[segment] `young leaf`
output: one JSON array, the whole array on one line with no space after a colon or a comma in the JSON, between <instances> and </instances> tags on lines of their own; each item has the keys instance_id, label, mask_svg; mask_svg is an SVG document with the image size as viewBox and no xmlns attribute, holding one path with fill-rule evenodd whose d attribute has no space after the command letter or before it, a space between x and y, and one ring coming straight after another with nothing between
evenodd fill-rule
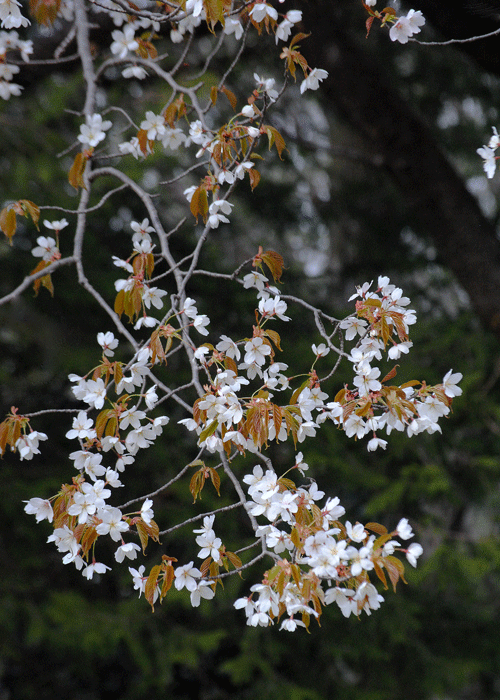
<instances>
[{"instance_id":1,"label":"young leaf","mask_svg":"<svg viewBox=\"0 0 500 700\"><path fill-rule=\"evenodd\" d=\"M83 153L79 152L76 156L68 174L68 180L70 184L73 188L77 190L81 187L84 187L83 175L86 166L87 160Z\"/></svg>"},{"instance_id":2,"label":"young leaf","mask_svg":"<svg viewBox=\"0 0 500 700\"><path fill-rule=\"evenodd\" d=\"M5 207L0 213L0 229L7 237L11 246L12 244L12 239L16 231L16 218L15 211L9 207Z\"/></svg>"},{"instance_id":3,"label":"young leaf","mask_svg":"<svg viewBox=\"0 0 500 700\"><path fill-rule=\"evenodd\" d=\"M218 496L220 496L220 477L217 471L214 469L210 467L209 470L212 483L217 492Z\"/></svg>"},{"instance_id":4,"label":"young leaf","mask_svg":"<svg viewBox=\"0 0 500 700\"><path fill-rule=\"evenodd\" d=\"M255 267L262 267L263 262L269 269L275 282L279 282L284 268L284 261L282 256L275 251L269 250L264 252L262 246L259 246L259 252L254 258L252 264Z\"/></svg>"},{"instance_id":5,"label":"young leaf","mask_svg":"<svg viewBox=\"0 0 500 700\"><path fill-rule=\"evenodd\" d=\"M204 467L195 473L191 479L189 487L190 492L193 497L193 504L196 500L204 486L206 478L206 468Z\"/></svg>"},{"instance_id":6,"label":"young leaf","mask_svg":"<svg viewBox=\"0 0 500 700\"><path fill-rule=\"evenodd\" d=\"M406 584L406 580L404 578L404 566L402 562L397 558L391 555L384 557L383 562L385 567L388 572L394 591L396 591L396 585L400 577Z\"/></svg>"},{"instance_id":7,"label":"young leaf","mask_svg":"<svg viewBox=\"0 0 500 700\"><path fill-rule=\"evenodd\" d=\"M399 365L395 365L395 366L381 381L382 385L383 384L392 379L396 376L397 372L397 367L399 367Z\"/></svg>"},{"instance_id":8,"label":"young leaf","mask_svg":"<svg viewBox=\"0 0 500 700\"><path fill-rule=\"evenodd\" d=\"M380 535L384 535L388 532L386 527L378 523L373 522L369 522L364 526L366 530L367 529L370 530Z\"/></svg>"},{"instance_id":9,"label":"young leaf","mask_svg":"<svg viewBox=\"0 0 500 700\"><path fill-rule=\"evenodd\" d=\"M161 565L157 565L152 568L145 585L145 596L147 600L150 604L152 608L152 612L154 612L154 606L155 592L156 590L158 577L161 571L162 567Z\"/></svg>"},{"instance_id":10,"label":"young leaf","mask_svg":"<svg viewBox=\"0 0 500 700\"><path fill-rule=\"evenodd\" d=\"M223 85L220 89L220 90L227 98L230 103L231 106L234 111L236 110L237 100L236 96L233 92L229 90L224 86Z\"/></svg>"},{"instance_id":11,"label":"young leaf","mask_svg":"<svg viewBox=\"0 0 500 700\"><path fill-rule=\"evenodd\" d=\"M234 567L235 569L239 569L242 565L242 562L239 556L232 552L226 550L225 555L229 560Z\"/></svg>"},{"instance_id":12,"label":"young leaf","mask_svg":"<svg viewBox=\"0 0 500 700\"><path fill-rule=\"evenodd\" d=\"M152 145L154 144L154 140L148 140L147 135L147 130L141 129L137 132L137 137L140 149L146 157L152 149Z\"/></svg>"},{"instance_id":13,"label":"young leaf","mask_svg":"<svg viewBox=\"0 0 500 700\"><path fill-rule=\"evenodd\" d=\"M140 518L136 523L136 527L140 538L141 546L144 554L148 543L148 530L146 524Z\"/></svg>"},{"instance_id":14,"label":"young leaf","mask_svg":"<svg viewBox=\"0 0 500 700\"><path fill-rule=\"evenodd\" d=\"M190 208L191 212L198 222L198 216L201 215L205 224L208 216L208 200L206 188L201 185L195 190L191 199Z\"/></svg>"},{"instance_id":15,"label":"young leaf","mask_svg":"<svg viewBox=\"0 0 500 700\"><path fill-rule=\"evenodd\" d=\"M80 543L82 548L82 555L85 557L88 553L90 549L95 542L99 536L96 531L95 527L87 527L82 538Z\"/></svg>"},{"instance_id":16,"label":"young leaf","mask_svg":"<svg viewBox=\"0 0 500 700\"><path fill-rule=\"evenodd\" d=\"M38 231L39 229L38 223L40 215L40 210L38 206L29 200L19 200L18 204L21 208L25 217L29 217L30 216Z\"/></svg>"},{"instance_id":17,"label":"young leaf","mask_svg":"<svg viewBox=\"0 0 500 700\"><path fill-rule=\"evenodd\" d=\"M168 591L171 587L175 577L174 567L172 566L171 562L164 565L164 574L162 586L160 596L161 601L166 595Z\"/></svg>"},{"instance_id":18,"label":"young leaf","mask_svg":"<svg viewBox=\"0 0 500 700\"><path fill-rule=\"evenodd\" d=\"M286 149L286 144L280 133L272 126L267 125L262 127L265 131L268 137L269 143L269 150L271 150L272 146L275 145L279 156L282 161L281 153Z\"/></svg>"},{"instance_id":19,"label":"young leaf","mask_svg":"<svg viewBox=\"0 0 500 700\"><path fill-rule=\"evenodd\" d=\"M38 278L34 281L33 285L35 293L35 296L37 296L41 285L48 289L52 297L54 294L54 290L50 274ZM38 264L32 271L30 275L34 274L42 270L50 265L50 261L41 260Z\"/></svg>"},{"instance_id":20,"label":"young leaf","mask_svg":"<svg viewBox=\"0 0 500 700\"><path fill-rule=\"evenodd\" d=\"M375 18L376 17L372 16L366 19L366 30L367 28L366 38L368 38L373 22Z\"/></svg>"},{"instance_id":21,"label":"young leaf","mask_svg":"<svg viewBox=\"0 0 500 700\"><path fill-rule=\"evenodd\" d=\"M252 191L256 188L260 181L261 176L259 172L254 168L250 168L252 169L248 170L248 174L250 179L250 183Z\"/></svg>"}]
</instances>

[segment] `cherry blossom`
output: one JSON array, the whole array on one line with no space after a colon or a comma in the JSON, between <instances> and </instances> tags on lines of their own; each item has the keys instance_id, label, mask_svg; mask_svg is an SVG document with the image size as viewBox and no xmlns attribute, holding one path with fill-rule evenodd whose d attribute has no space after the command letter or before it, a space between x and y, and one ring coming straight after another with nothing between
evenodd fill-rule
<instances>
[{"instance_id":1,"label":"cherry blossom","mask_svg":"<svg viewBox=\"0 0 500 700\"><path fill-rule=\"evenodd\" d=\"M141 517L146 524L149 525L154 517L153 511L151 507L154 502L150 499L146 499L143 504L141 508Z\"/></svg>"},{"instance_id":2,"label":"cherry blossom","mask_svg":"<svg viewBox=\"0 0 500 700\"><path fill-rule=\"evenodd\" d=\"M137 552L141 549L138 544L132 543L122 544L116 551L115 554L115 560L119 563L123 562L125 558L133 560L137 557Z\"/></svg>"},{"instance_id":3,"label":"cherry blossom","mask_svg":"<svg viewBox=\"0 0 500 700\"><path fill-rule=\"evenodd\" d=\"M151 111L146 111L146 119L141 122L140 128L146 131L148 140L152 140L163 137L166 129L164 117L161 115L157 115Z\"/></svg>"},{"instance_id":4,"label":"cherry blossom","mask_svg":"<svg viewBox=\"0 0 500 700\"><path fill-rule=\"evenodd\" d=\"M451 398L462 395L462 389L457 386L458 382L462 380L463 376L461 373L453 373L452 375L452 370L449 370L445 376L443 380L443 386L446 396Z\"/></svg>"},{"instance_id":5,"label":"cherry blossom","mask_svg":"<svg viewBox=\"0 0 500 700\"><path fill-rule=\"evenodd\" d=\"M495 150L488 146L484 146L477 149L477 153L483 158L483 167L486 174L489 179L493 178L496 170L496 161Z\"/></svg>"},{"instance_id":6,"label":"cherry blossom","mask_svg":"<svg viewBox=\"0 0 500 700\"><path fill-rule=\"evenodd\" d=\"M38 245L31 251L33 256L38 257L42 257L43 260L47 261L51 261L60 257L60 253L57 245L55 240L51 237L46 237L42 236L37 238Z\"/></svg>"},{"instance_id":7,"label":"cherry blossom","mask_svg":"<svg viewBox=\"0 0 500 700\"><path fill-rule=\"evenodd\" d=\"M0 4L0 19L2 28L9 29L28 26L30 25L30 21L22 15L20 10L21 4L16 0L3 0Z\"/></svg>"},{"instance_id":8,"label":"cherry blossom","mask_svg":"<svg viewBox=\"0 0 500 700\"><path fill-rule=\"evenodd\" d=\"M211 586L211 582L204 580L200 580L197 585L197 586L190 594L190 600L192 607L197 607L200 605L201 599L210 600L215 596L215 592Z\"/></svg>"},{"instance_id":9,"label":"cherry blossom","mask_svg":"<svg viewBox=\"0 0 500 700\"><path fill-rule=\"evenodd\" d=\"M88 403L92 408L100 409L103 407L106 394L106 388L103 379L99 378L96 380L89 380L84 384L85 392L82 398L84 402Z\"/></svg>"},{"instance_id":10,"label":"cherry blossom","mask_svg":"<svg viewBox=\"0 0 500 700\"><path fill-rule=\"evenodd\" d=\"M141 565L137 570L131 567L128 569L133 578L134 590L139 590L139 598L142 594L144 592L147 578L144 574L145 570L145 566Z\"/></svg>"},{"instance_id":11,"label":"cherry blossom","mask_svg":"<svg viewBox=\"0 0 500 700\"><path fill-rule=\"evenodd\" d=\"M104 140L106 135L105 131L109 130L112 126L112 122L108 120L103 122L101 114L94 114L86 117L86 123L80 127L80 133L77 138L83 145L87 145L91 147L97 146L100 142Z\"/></svg>"},{"instance_id":12,"label":"cherry blossom","mask_svg":"<svg viewBox=\"0 0 500 700\"><path fill-rule=\"evenodd\" d=\"M181 590L185 587L188 591L192 592L196 590L198 585L196 579L201 578L201 572L193 566L193 561L192 561L185 565L175 569L175 587L177 590Z\"/></svg>"},{"instance_id":13,"label":"cherry blossom","mask_svg":"<svg viewBox=\"0 0 500 700\"><path fill-rule=\"evenodd\" d=\"M139 43L134 39L135 27L129 24L125 28L123 32L119 30L114 30L111 34L113 41L110 47L111 52L116 55L121 59L125 58L129 52L132 52L139 48Z\"/></svg>"},{"instance_id":14,"label":"cherry blossom","mask_svg":"<svg viewBox=\"0 0 500 700\"><path fill-rule=\"evenodd\" d=\"M407 519L403 517L399 522L396 529L396 533L398 537L405 540L410 539L413 535L412 529Z\"/></svg>"},{"instance_id":15,"label":"cherry blossom","mask_svg":"<svg viewBox=\"0 0 500 700\"><path fill-rule=\"evenodd\" d=\"M48 522L53 522L53 510L49 500L40 498L32 498L28 501L23 501L27 504L24 509L27 514L32 514L36 516L36 521L39 522L47 518Z\"/></svg>"},{"instance_id":16,"label":"cherry blossom","mask_svg":"<svg viewBox=\"0 0 500 700\"><path fill-rule=\"evenodd\" d=\"M309 74L305 80L301 83L300 90L301 94L308 90L317 90L321 81L325 80L328 76L328 72L324 69L314 68Z\"/></svg>"},{"instance_id":17,"label":"cherry blossom","mask_svg":"<svg viewBox=\"0 0 500 700\"><path fill-rule=\"evenodd\" d=\"M111 357L114 355L114 351L118 346L119 341L115 337L113 333L109 331L105 333L100 332L97 334L97 338L98 344L102 347L104 356Z\"/></svg>"},{"instance_id":18,"label":"cherry blossom","mask_svg":"<svg viewBox=\"0 0 500 700\"><path fill-rule=\"evenodd\" d=\"M122 512L117 508L110 508L106 509L103 509L98 512L98 516L102 522L96 527L96 532L100 535L109 535L113 541L117 542L122 539L122 533L129 530L129 524L122 519Z\"/></svg>"},{"instance_id":19,"label":"cherry blossom","mask_svg":"<svg viewBox=\"0 0 500 700\"><path fill-rule=\"evenodd\" d=\"M229 223L229 219L224 215L230 215L233 204L224 200L216 200L210 205L209 210L208 225L213 229L217 228L221 222L225 223Z\"/></svg>"},{"instance_id":20,"label":"cherry blossom","mask_svg":"<svg viewBox=\"0 0 500 700\"><path fill-rule=\"evenodd\" d=\"M267 344L264 341L261 337L256 337L245 343L245 351L244 362L250 364L254 362L261 366L266 363L266 358L271 352L271 347Z\"/></svg>"},{"instance_id":21,"label":"cherry blossom","mask_svg":"<svg viewBox=\"0 0 500 700\"><path fill-rule=\"evenodd\" d=\"M490 138L488 145L488 147L494 150L498 148L500 145L500 136L498 133L497 129L493 125L492 130L493 130L493 134Z\"/></svg>"},{"instance_id":22,"label":"cherry blossom","mask_svg":"<svg viewBox=\"0 0 500 700\"><path fill-rule=\"evenodd\" d=\"M20 460L29 460L33 459L33 455L40 454L38 447L40 439L43 441L48 439L48 436L44 433L36 431L33 431L27 435L23 435L16 441L15 446L19 454Z\"/></svg>"},{"instance_id":23,"label":"cherry blossom","mask_svg":"<svg viewBox=\"0 0 500 700\"><path fill-rule=\"evenodd\" d=\"M323 343L318 344L320 345L312 344L311 348L313 352L318 358L321 357L325 357L330 352L330 348L329 348Z\"/></svg>"},{"instance_id":24,"label":"cherry blossom","mask_svg":"<svg viewBox=\"0 0 500 700\"><path fill-rule=\"evenodd\" d=\"M204 559L210 555L216 562L220 560L219 548L223 545L221 539L215 536L215 532L212 530L209 531L201 535L196 538L196 544L202 548L198 554L198 558Z\"/></svg>"},{"instance_id":25,"label":"cherry blossom","mask_svg":"<svg viewBox=\"0 0 500 700\"><path fill-rule=\"evenodd\" d=\"M141 66L132 65L125 68L122 72L122 76L127 79L131 78L135 78L139 80L144 80L148 75L147 71Z\"/></svg>"},{"instance_id":26,"label":"cherry blossom","mask_svg":"<svg viewBox=\"0 0 500 700\"><path fill-rule=\"evenodd\" d=\"M69 225L67 220L64 217L62 220L56 221L52 221L44 220L43 222L44 226L48 228L57 232L59 232L63 229Z\"/></svg>"},{"instance_id":27,"label":"cherry blossom","mask_svg":"<svg viewBox=\"0 0 500 700\"><path fill-rule=\"evenodd\" d=\"M197 315L194 320L193 323L194 328L202 335L208 335L208 330L207 332L206 326L210 323L210 319L206 315L202 314L203 315Z\"/></svg>"},{"instance_id":28,"label":"cherry blossom","mask_svg":"<svg viewBox=\"0 0 500 700\"><path fill-rule=\"evenodd\" d=\"M240 21L231 17L225 19L224 33L228 35L234 34L235 39L238 40L242 37L243 33L243 27Z\"/></svg>"},{"instance_id":29,"label":"cherry blossom","mask_svg":"<svg viewBox=\"0 0 500 700\"><path fill-rule=\"evenodd\" d=\"M274 20L278 20L278 14L276 9L266 3L256 3L250 12L250 16L257 22L261 22L267 17L268 17Z\"/></svg>"},{"instance_id":30,"label":"cherry blossom","mask_svg":"<svg viewBox=\"0 0 500 700\"><path fill-rule=\"evenodd\" d=\"M83 570L82 573L89 581L93 578L94 573L100 574L104 574L106 571L112 568L102 563L93 561L92 564L87 565Z\"/></svg>"},{"instance_id":31,"label":"cherry blossom","mask_svg":"<svg viewBox=\"0 0 500 700\"><path fill-rule=\"evenodd\" d=\"M412 543L406 551L406 557L410 564L414 567L416 567L418 557L423 553L423 549L421 545L417 543Z\"/></svg>"},{"instance_id":32,"label":"cherry blossom","mask_svg":"<svg viewBox=\"0 0 500 700\"><path fill-rule=\"evenodd\" d=\"M0 79L0 97L5 100L7 100L12 96L19 96L23 87L19 84L8 82Z\"/></svg>"},{"instance_id":33,"label":"cherry blossom","mask_svg":"<svg viewBox=\"0 0 500 700\"><path fill-rule=\"evenodd\" d=\"M368 442L367 447L368 451L374 451L378 449L380 447L385 450L387 446L388 442L378 437L374 437Z\"/></svg>"},{"instance_id":34,"label":"cherry blossom","mask_svg":"<svg viewBox=\"0 0 500 700\"><path fill-rule=\"evenodd\" d=\"M87 413L84 411L79 411L78 416L73 419L73 425L71 430L66 433L66 438L71 439L77 438L80 439L91 439L97 436L93 426L93 420L87 417Z\"/></svg>"},{"instance_id":35,"label":"cherry blossom","mask_svg":"<svg viewBox=\"0 0 500 700\"><path fill-rule=\"evenodd\" d=\"M406 16L399 17L397 21L391 28L389 32L390 39L404 44L408 42L409 38L421 31L421 26L425 25L425 19L420 11L410 10Z\"/></svg>"},{"instance_id":36,"label":"cherry blossom","mask_svg":"<svg viewBox=\"0 0 500 700\"><path fill-rule=\"evenodd\" d=\"M278 97L278 92L274 88L275 80L271 78L270 79L260 78L255 72L254 78L258 85L259 86L259 90L266 94L273 103Z\"/></svg>"}]
</instances>

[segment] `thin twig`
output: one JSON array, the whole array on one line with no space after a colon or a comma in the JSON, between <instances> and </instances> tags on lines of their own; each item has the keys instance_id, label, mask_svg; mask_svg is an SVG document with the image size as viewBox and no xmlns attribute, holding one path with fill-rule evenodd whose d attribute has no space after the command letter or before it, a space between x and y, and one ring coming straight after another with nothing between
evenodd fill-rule
<instances>
[{"instance_id":1,"label":"thin twig","mask_svg":"<svg viewBox=\"0 0 500 700\"><path fill-rule=\"evenodd\" d=\"M495 36L500 35L500 27L498 29L488 33L481 35L467 38L463 39L452 39L440 42L441 41L424 41L418 40L414 38L409 38L409 41L415 43L422 45L429 46L445 46L454 44L458 44L469 43L481 40Z\"/></svg>"}]
</instances>

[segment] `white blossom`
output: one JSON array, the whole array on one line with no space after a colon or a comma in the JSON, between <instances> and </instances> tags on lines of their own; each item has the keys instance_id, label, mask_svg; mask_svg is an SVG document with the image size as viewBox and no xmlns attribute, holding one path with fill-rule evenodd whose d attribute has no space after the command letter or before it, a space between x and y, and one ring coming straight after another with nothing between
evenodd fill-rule
<instances>
[{"instance_id":1,"label":"white blossom","mask_svg":"<svg viewBox=\"0 0 500 700\"><path fill-rule=\"evenodd\" d=\"M301 83L300 90L301 94L308 90L317 90L319 87L319 83L324 80L328 77L328 73L325 69L314 68L309 74L305 80Z\"/></svg>"},{"instance_id":2,"label":"white blossom","mask_svg":"<svg viewBox=\"0 0 500 700\"><path fill-rule=\"evenodd\" d=\"M112 121L103 121L101 115L97 114L95 114L86 117L86 124L80 126L80 134L77 138L83 145L87 145L91 147L97 146L106 136L105 132L112 127Z\"/></svg>"}]
</instances>

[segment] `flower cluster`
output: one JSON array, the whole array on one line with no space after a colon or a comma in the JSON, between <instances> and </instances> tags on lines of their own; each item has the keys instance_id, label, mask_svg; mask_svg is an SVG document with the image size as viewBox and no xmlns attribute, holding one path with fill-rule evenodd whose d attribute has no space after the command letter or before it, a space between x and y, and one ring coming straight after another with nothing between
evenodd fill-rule
<instances>
[{"instance_id":1,"label":"flower cluster","mask_svg":"<svg viewBox=\"0 0 500 700\"><path fill-rule=\"evenodd\" d=\"M153 519L152 501L145 500L141 510L134 514L124 515L120 509L112 506L106 502L113 492L108 487L116 488L122 486L116 471L109 469L106 472L106 480L96 479L92 482L87 482L81 476L73 479L72 485L65 485L59 494L53 499L54 505L47 499L33 498L26 502L25 512L36 516L37 523L45 519L54 524L54 531L47 541L54 543L57 549L63 556L63 564L73 564L87 579L91 579L95 573L104 573L112 567L96 561L94 552L97 539L108 534L112 541L119 544L114 554L115 561L120 564L126 559L134 560L142 547L133 542L125 542L123 538L124 533L128 533L134 525L143 536L158 540L158 529ZM92 550L92 557L88 556Z\"/></svg>"},{"instance_id":2,"label":"flower cluster","mask_svg":"<svg viewBox=\"0 0 500 700\"><path fill-rule=\"evenodd\" d=\"M39 261L33 273L35 293L41 285L52 291L51 271L66 263L78 265L78 278L107 314L114 332L105 327L96 336L100 359L87 373L68 376L76 406L66 430L73 475L52 498L33 497L25 503L25 512L54 527L48 541L56 546L64 564L72 564L88 579L105 574L113 565L133 562L151 541L158 543L160 532L153 513L154 491L120 505L118 494L141 452L158 441L170 419L157 408L175 400L186 412L180 421L200 450L194 463L174 466L173 482L196 500L206 484L236 501L173 526L197 522L193 538L199 561L180 562L164 553L147 573L145 565L129 569L134 587L153 606L164 599L171 587L188 592L193 607L215 596L223 577L270 557L273 564L234 606L245 609L249 625L263 627L280 620L282 629L292 631L320 617L323 606L335 602L346 617L376 610L383 600L370 577L373 573L383 587L395 586L405 571L398 552L414 567L423 547L404 543L414 535L405 518L391 533L380 524L342 522L345 511L336 497L326 497L312 478L308 485L298 485L284 473L279 477L265 451L271 441L292 442L295 450L329 423L356 440L367 437L367 450L385 449L392 430L412 435L440 430L439 420L450 413L462 374L450 372L435 387L415 380L396 385L394 363L411 350L410 331L417 318L403 292L385 277L356 289L354 313L341 321L313 308L318 336L300 376L290 369L277 327L291 321L290 300L277 289L285 264L279 253L261 248L244 274L244 263L232 275L217 273L220 279L256 293L255 322L244 338L218 334L210 343L210 319L188 294L193 274L211 275L198 267L203 244L233 217L232 189L242 181L255 188L261 176L255 166L262 140L282 158L286 142L266 116L291 79L303 73L299 93L318 89L328 75L324 69L310 67L296 44L306 35L295 32L303 14L295 9L282 14L269 2L212 2L193 0L144 11L131 6L125 11L110 0L103 0L92 8L114 22L107 52L92 57L79 36L78 50L85 63L86 107L77 140L81 145L67 180L83 196L77 208L62 212L78 215L78 233L86 229L86 216L102 207L110 191L95 205L91 197L94 178L115 177L142 202L149 218L131 222L131 252L127 258L112 256L121 277L115 281L114 305L84 276L81 240L75 239L73 257L61 260L60 232L69 225L66 219L42 222L52 235L38 236L31 252ZM222 83L211 87L204 106L199 88L177 83L178 64L167 71L165 57L157 49L169 34L173 43L185 42L184 62L194 31L204 23L221 40L229 35L240 51L249 31L284 43L281 54L287 75L281 86L274 78L257 73L240 109L237 96ZM178 182L200 168L199 180L182 188L197 228L193 250L178 260L170 248L170 239L185 222L166 232L154 197L115 166L94 167L96 161L125 156L147 159L160 147L169 153L180 150L196 162L167 183ZM145 110L136 123L120 106L109 106L104 113L117 112L115 135L128 132L113 154L105 137L114 124L98 113L97 79L104 75L144 80L152 73L173 91L164 106ZM21 460L32 460L48 436L30 426L33 415L20 415L14 406L0 426L0 452L17 451ZM239 507L255 533L251 546L231 552L216 532L215 515ZM33 49L30 42L20 40L16 32L0 32L0 94L5 100L22 89L12 81L19 68L6 62L7 51L19 51L26 62ZM377 13L374 0L366 0L370 17L390 26L390 38L405 44L425 23L421 13L412 11L398 19L391 7ZM10 240L16 231L16 215L30 217L37 227L41 208L26 199L0 211L2 228ZM76 22L72 0L57 3L32 3L32 15L40 24L53 23L57 15ZM0 20L6 29L27 26L16 0L0 1ZM242 478L233 469L233 461L249 451L264 463ZM342 357L352 370L352 382L335 387L334 374ZM170 370L174 353L176 362L184 360L190 376L184 384ZM309 467L298 451L292 469L304 476ZM113 556L97 554L102 538L113 546ZM244 564L239 555L254 547L258 554ZM79 31L86 32L91 25L79 19ZM208 57L202 72L206 72L215 52ZM80 15L87 12L86 3L79 4ZM105 154L93 152L101 143Z\"/></svg>"},{"instance_id":3,"label":"flower cluster","mask_svg":"<svg viewBox=\"0 0 500 700\"><path fill-rule=\"evenodd\" d=\"M7 51L19 52L23 61L28 62L30 56L33 52L33 42L30 40L24 40L20 39L17 31L0 31L0 97L6 101L12 96L19 96L23 86L11 81L20 71L19 65L7 63ZM30 23L25 18L21 17L19 9L20 5L15 1L0 3L0 19L2 19L2 27L8 28L21 26L21 23ZM5 10L10 7L14 12L5 16Z\"/></svg>"},{"instance_id":4,"label":"flower cluster","mask_svg":"<svg viewBox=\"0 0 500 700\"><path fill-rule=\"evenodd\" d=\"M252 585L250 596L236 600L234 607L244 609L250 626L269 626L284 616L280 629L294 631L298 625L308 627L310 618L319 618L322 606L336 602L345 618L378 609L384 599L370 580L370 572L374 572L387 589L385 569L393 586L403 577L404 567L394 553L402 550L413 567L423 551L421 545L415 543L406 548L394 537L407 541L414 535L406 519L402 519L391 534L382 526L372 523L365 527L360 523L341 523L340 518L346 513L338 498L328 498L322 508L318 503L326 496L313 481L309 487L296 487L293 481L278 477L271 468L265 472L257 465L251 474L244 477L251 500L247 504L248 511L254 516L264 516L271 524L258 527L256 534L264 540L267 549L275 555L275 565L265 573L262 583ZM300 456L295 466L300 466Z\"/></svg>"},{"instance_id":5,"label":"flower cluster","mask_svg":"<svg viewBox=\"0 0 500 700\"><path fill-rule=\"evenodd\" d=\"M23 16L20 9L22 6L18 0L3 0L0 3L0 17L1 27L7 29L12 29L29 26L30 23L28 19Z\"/></svg>"},{"instance_id":6,"label":"flower cluster","mask_svg":"<svg viewBox=\"0 0 500 700\"><path fill-rule=\"evenodd\" d=\"M346 340L361 337L349 357L356 375L353 382L354 389L345 388L337 395L335 403L342 408L342 414L333 418L342 426L348 437L360 438L368 434L374 435L367 445L369 450L386 447L386 441L377 437L376 431L384 429L388 435L394 430L408 433L408 437L423 432L433 433L441 430L438 422L441 417L449 414L452 400L463 392L456 384L462 379L462 374L449 371L439 385L429 386L424 382L410 381L398 387L388 383L396 374L395 367L381 380L381 369L372 366L374 362L382 360L382 353L386 353L389 360L396 360L408 352L413 345L408 336L409 326L416 322L415 312L407 308L410 302L400 289L391 284L388 277L379 277L377 292L370 292L371 285L364 284L350 300L356 299L357 314L342 321L340 325L346 332Z\"/></svg>"},{"instance_id":7,"label":"flower cluster","mask_svg":"<svg viewBox=\"0 0 500 700\"><path fill-rule=\"evenodd\" d=\"M463 375L449 371L439 385L432 386L412 380L397 387L391 381L397 373L395 367L383 378L380 368L373 365L385 358L393 361L408 353L412 345L408 335L409 327L416 322L415 312L408 308L410 301L387 277L379 277L377 291L370 291L371 284L365 283L349 300L356 300L356 314L339 322L347 341L358 340L348 356L354 370L353 387L346 385L331 401L312 366L306 383L294 391L288 403L274 401L274 393L290 389L290 378L285 373L289 366L275 360L275 352L280 343L279 334L266 329L268 322L275 319L289 322L286 303L261 273L252 272L243 279L247 287L256 286L260 299L252 338L239 341L223 336L215 347L206 342L194 354L205 368L217 367L205 395L195 402L193 417L181 421L189 430L196 431L199 436L198 444L213 453L221 449L257 452L271 440L283 441L292 436L294 442L302 443L307 437L313 437L324 422L331 419L350 438L360 439L371 434L367 447L369 451L387 447L387 441L378 436L383 429L388 436L393 430L407 433L408 437L424 432L431 433L441 430L438 419L450 414L452 399L463 392L457 385ZM325 344L311 348L317 359L328 355L329 349ZM249 384L257 379L261 385L250 395L241 395Z\"/></svg>"},{"instance_id":8,"label":"flower cluster","mask_svg":"<svg viewBox=\"0 0 500 700\"><path fill-rule=\"evenodd\" d=\"M69 453L78 474L50 500L35 498L28 500L25 511L36 516L37 521L45 519L54 524L54 532L49 538L63 555L63 564L73 563L88 578L92 578L94 572L102 573L110 567L95 562L95 544L99 536L109 535L112 541L121 543L115 552L115 561L121 563L125 558L135 559L140 548L136 543L123 541L123 533L129 532L135 525L144 547L148 537L158 540L158 529L153 519L152 501L146 498L139 513L124 515L120 509L107 503L114 490L123 486L120 477L127 465L132 464L139 449L147 448L157 439L168 419L165 415L149 420L144 412L133 406L128 408L127 396L110 410L101 412L95 421L84 411L79 411L66 435L68 440L78 440L80 449ZM75 396L93 408L102 408L106 394L106 388L102 379L92 380L71 376L72 381L77 382L73 389ZM16 444L22 457L30 459L37 450L38 440L48 438L43 434L34 432L20 438ZM106 354L116 342L110 333L100 334L99 341ZM157 402L154 386L143 395L149 409ZM103 434L107 423L116 426L112 434ZM112 456L113 466L106 466L103 462L106 454ZM90 550L92 550L92 563L88 564ZM135 382L133 373L129 382Z\"/></svg>"},{"instance_id":9,"label":"flower cluster","mask_svg":"<svg viewBox=\"0 0 500 700\"><path fill-rule=\"evenodd\" d=\"M179 421L198 434L198 444L208 455L218 452L232 458L242 451L259 452L270 440L302 442L330 419L350 437L360 438L373 431L368 450L387 445L374 430L406 430L408 435L439 430L438 419L449 412L452 399L462 393L456 383L462 376L448 372L440 386L415 388L417 381L398 388L379 380L380 370L372 366L389 347L390 359L397 359L411 347L407 332L416 319L406 296L385 277L379 277L376 292L365 282L350 299L356 302L356 314L339 322L347 341L360 338L348 357L354 370L353 390L346 387L330 402L313 366L329 355L331 342L313 345L314 362L306 382L292 393L290 402L278 405L272 395L292 388L287 364L274 360L281 342L278 333L267 326L276 320L289 321L287 304L262 272L254 271L243 278L244 287L257 289L259 299L253 336L237 342L224 335L215 347L208 342L196 349L193 356L211 379L205 394L194 402L193 417ZM182 338L182 329L192 327L207 335L208 318L198 313L194 300L186 297L181 308L173 313L180 327L161 323L127 367L112 358L119 342L110 331L97 334L103 357L102 362L88 378L70 374L74 397L89 407L76 413L66 439L79 441L79 448L69 454L78 474L51 499L32 498L26 504L26 512L53 523L54 533L49 537L63 556L63 564L73 563L88 579L110 567L95 559L97 539L107 534L118 546L113 557L117 563L136 558L141 546L123 537L136 530L144 550L149 538L158 541L159 529L153 519L152 502L146 495L140 511L126 514L109 501L140 449L148 448L161 434L168 416L147 417L158 401L157 386L144 387L152 367L167 360L165 351ZM319 505L325 495L315 483L299 487L290 479L258 466L242 480L248 487L249 500L242 503L251 519L266 518L269 524L256 525L255 536L276 563L252 589L250 597L236 601L236 607L244 607L250 625L267 625L287 614L280 628L291 631L321 614L321 606L336 602L345 616L377 609L383 600L368 576L372 570L386 587L385 570L394 587L404 571L394 553L401 550L414 567L422 549L417 543L405 548L400 542L413 536L406 519L390 534L382 525L341 523L345 510L334 497ZM221 566L241 567L238 555L228 551L214 532L214 515L204 517L203 527L194 531L202 565L175 565L176 559L167 557L146 576L143 568L131 570L135 586L152 604L164 598L172 584L189 592L192 606L214 596ZM132 223L134 252L130 261L114 260L121 267L130 268L132 280L146 264L140 257L151 255L153 229L147 220ZM46 435L27 431L29 421L13 412L11 422L24 431L14 443L22 458L31 458ZM208 477L218 490L221 480L216 470L201 460L189 486L195 500ZM256 256L267 261L275 277L283 265L278 255L269 251ZM299 452L293 467L303 474L309 468ZM250 396L239 395L254 381L261 385ZM148 294L155 298L150 286L143 285L142 300ZM134 395L145 401L142 411ZM100 411L94 420L88 410ZM118 396L111 401L110 386Z\"/></svg>"}]
</instances>

